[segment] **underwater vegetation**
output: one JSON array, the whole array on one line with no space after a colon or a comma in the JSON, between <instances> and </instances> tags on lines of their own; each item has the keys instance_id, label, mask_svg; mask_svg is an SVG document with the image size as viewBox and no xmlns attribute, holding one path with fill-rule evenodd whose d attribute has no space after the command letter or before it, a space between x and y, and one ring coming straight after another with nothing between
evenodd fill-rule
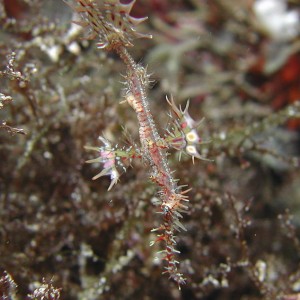
<instances>
[{"instance_id":1,"label":"underwater vegetation","mask_svg":"<svg viewBox=\"0 0 300 300\"><path fill-rule=\"evenodd\" d=\"M0 81L0 299L270 299L292 300L300 297L299 241L300 211L299 133L300 129L300 85L299 2L258 0L232 2L228 0L166 0L162 1L74 0L0 0Z\"/></svg>"}]
</instances>

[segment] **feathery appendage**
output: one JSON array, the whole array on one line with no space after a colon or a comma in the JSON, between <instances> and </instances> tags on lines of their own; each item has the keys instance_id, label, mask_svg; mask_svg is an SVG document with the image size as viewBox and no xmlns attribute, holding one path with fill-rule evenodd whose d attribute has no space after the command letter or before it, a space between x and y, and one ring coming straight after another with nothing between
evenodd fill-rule
<instances>
[{"instance_id":1,"label":"feathery appendage","mask_svg":"<svg viewBox=\"0 0 300 300\"><path fill-rule=\"evenodd\" d=\"M178 108L175 103L173 97L170 98L166 97L166 99L172 110L169 115L172 121L171 128L167 130L167 135L165 139L169 146L170 147L180 151L180 158L182 151L188 155L192 156L193 164L194 162L194 158L197 158L201 160L212 161L204 157L199 153L197 149L197 145L208 143L211 141L203 141L199 136L196 129L201 125L204 120L204 118L197 122L192 119L188 112L189 104L189 100L187 103L185 108L183 109L180 107Z\"/></svg>"},{"instance_id":2,"label":"feathery appendage","mask_svg":"<svg viewBox=\"0 0 300 300\"><path fill-rule=\"evenodd\" d=\"M109 50L116 49L121 46L130 47L128 46L133 46L132 41L136 38L151 38L151 34L144 34L136 31L135 27L147 19L147 17L143 18L137 18L130 16L130 12L135 1L135 0L128 4L123 4L118 0L107 0L103 1L99 0L75 0L78 5L77 7L69 6L82 16L83 21L73 22L83 27L88 27L90 32L88 39L100 39L97 44L98 48ZM67 4L66 0L64 0Z\"/></svg>"},{"instance_id":3,"label":"feathery appendage","mask_svg":"<svg viewBox=\"0 0 300 300\"><path fill-rule=\"evenodd\" d=\"M133 146L125 147L118 149L117 147L113 147L109 141L103 137L99 136L99 140L103 143L103 146L97 147L85 146L85 149L97 151L99 153L99 157L87 161L87 163L103 163L103 170L91 179L95 180L103 176L110 176L111 182L109 186L108 191L110 191L113 186L117 183L120 177L120 172L126 172L127 166L131 164L132 159L135 157L140 156L138 152Z\"/></svg>"},{"instance_id":4,"label":"feathery appendage","mask_svg":"<svg viewBox=\"0 0 300 300\"><path fill-rule=\"evenodd\" d=\"M112 146L109 141L101 137L99 138L105 146L99 147L86 147L98 151L99 157L88 162L98 162L103 164L104 169L92 179L107 175L112 179L108 191L116 184L120 176L119 167L126 169L123 163L128 162L137 157L147 163L150 170L150 178L159 188L159 200L157 204L160 208L163 220L162 225L152 231L158 233L157 239L150 244L152 245L156 242L161 241L165 242L165 250L161 251L166 264L165 271L180 287L186 281L178 269L179 262L175 259L179 252L176 248L176 242L175 231L186 230L180 221L182 213L186 212L188 199L186 195L189 191L177 185L177 180L173 176L168 164L166 149L173 148L185 152L193 157L203 159L195 147L201 142L196 130L199 124L192 119L187 112L188 106L183 110L176 107L173 99L167 100L172 109L171 115L173 124L168 136L162 138L158 132L148 104L147 90L149 81L149 76L143 66L136 63L128 52L127 47L132 46L132 41L136 38L150 38L151 35L138 33L134 27L147 18L136 19L129 15L135 0L128 4L123 4L118 0L75 0L78 6L73 9L82 16L84 22L76 22L84 27L88 27L91 32L90 38L99 40L98 47L107 51L115 51L125 63L127 69L125 95L125 100L135 111L139 125L140 149L129 148L120 150Z\"/></svg>"}]
</instances>

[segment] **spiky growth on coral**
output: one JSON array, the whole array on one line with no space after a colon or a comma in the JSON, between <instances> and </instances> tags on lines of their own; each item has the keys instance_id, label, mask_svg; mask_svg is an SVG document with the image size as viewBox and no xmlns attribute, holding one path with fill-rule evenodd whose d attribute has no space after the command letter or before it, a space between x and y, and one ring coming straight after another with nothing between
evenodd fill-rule
<instances>
[{"instance_id":1,"label":"spiky growth on coral","mask_svg":"<svg viewBox=\"0 0 300 300\"><path fill-rule=\"evenodd\" d=\"M158 237L151 245L158 241L164 241L165 247L163 259L166 261L165 272L180 286L186 281L178 270L179 262L175 259L179 252L176 248L175 232L181 229L186 230L180 221L182 215L188 208L186 204L189 200L187 196L189 189L182 191L182 186L178 186L169 167L167 157L167 149L171 147L185 152L191 156L202 159L195 146L201 142L196 130L199 124L191 119L188 113L188 104L184 110L176 108L173 98L167 100L172 109L171 115L173 124L168 136L162 138L159 134L149 107L146 90L148 86L149 76L143 66L136 63L126 49L133 45L132 41L136 38L150 38L152 35L139 33L134 27L139 24L147 18L136 19L129 15L135 0L128 4L122 4L117 0L96 1L88 0L75 0L80 5L74 8L83 18L83 22L76 22L84 27L89 27L91 33L90 38L98 39L98 48L116 52L124 62L127 68L125 95L125 100L135 111L139 125L140 149L129 148L124 150L112 146L110 142L102 137L100 139L104 145L100 148L88 147L99 152L99 157L87 162L99 162L103 164L104 169L97 175L93 179L106 175L110 176L111 182L108 191L115 185L119 178L118 165L125 160L131 161L134 157L141 157L148 165L150 169L150 179L159 186L159 205L163 220L162 225L152 231L158 232ZM121 166L125 171L126 169L122 164Z\"/></svg>"}]
</instances>

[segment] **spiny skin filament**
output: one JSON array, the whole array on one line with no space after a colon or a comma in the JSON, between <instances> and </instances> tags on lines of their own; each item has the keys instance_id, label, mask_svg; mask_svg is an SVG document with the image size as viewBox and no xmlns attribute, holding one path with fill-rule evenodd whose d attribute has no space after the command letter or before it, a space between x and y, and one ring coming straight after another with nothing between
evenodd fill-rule
<instances>
[{"instance_id":1,"label":"spiny skin filament","mask_svg":"<svg viewBox=\"0 0 300 300\"><path fill-rule=\"evenodd\" d=\"M136 114L139 126L140 148L135 144L125 148L113 147L106 138L98 137L104 146L86 148L97 151L100 156L87 162L103 163L103 170L92 179L108 175L111 181L108 191L116 184L120 176L120 171L126 171L126 166L130 164L133 159L138 158L146 162L150 170L150 178L159 188L159 211L162 216L162 225L151 231L158 232L157 239L149 245L161 241L165 243L165 248L162 252L166 264L164 272L180 286L185 283L184 277L178 270L179 263L176 259L180 251L176 250L176 242L175 231L186 230L181 223L182 213L186 212L188 199L186 195L189 191L177 185L177 180L173 178L167 159L167 149L173 148L194 158L204 159L195 147L202 142L196 130L200 123L194 121L188 113L188 103L184 110L176 107L173 98L166 100L171 107L170 115L172 122L164 137L160 136L149 107L147 93L147 88L149 84L149 76L143 66L135 62L126 48L133 46L133 40L137 38L151 38L151 35L139 33L135 27L147 18L138 19L129 15L135 0L128 4L123 4L118 0L74 0L79 5L73 9L82 16L83 21L77 23L84 27L88 27L90 31L89 38L98 39L98 48L117 53L126 66L125 101L132 107Z\"/></svg>"}]
</instances>

